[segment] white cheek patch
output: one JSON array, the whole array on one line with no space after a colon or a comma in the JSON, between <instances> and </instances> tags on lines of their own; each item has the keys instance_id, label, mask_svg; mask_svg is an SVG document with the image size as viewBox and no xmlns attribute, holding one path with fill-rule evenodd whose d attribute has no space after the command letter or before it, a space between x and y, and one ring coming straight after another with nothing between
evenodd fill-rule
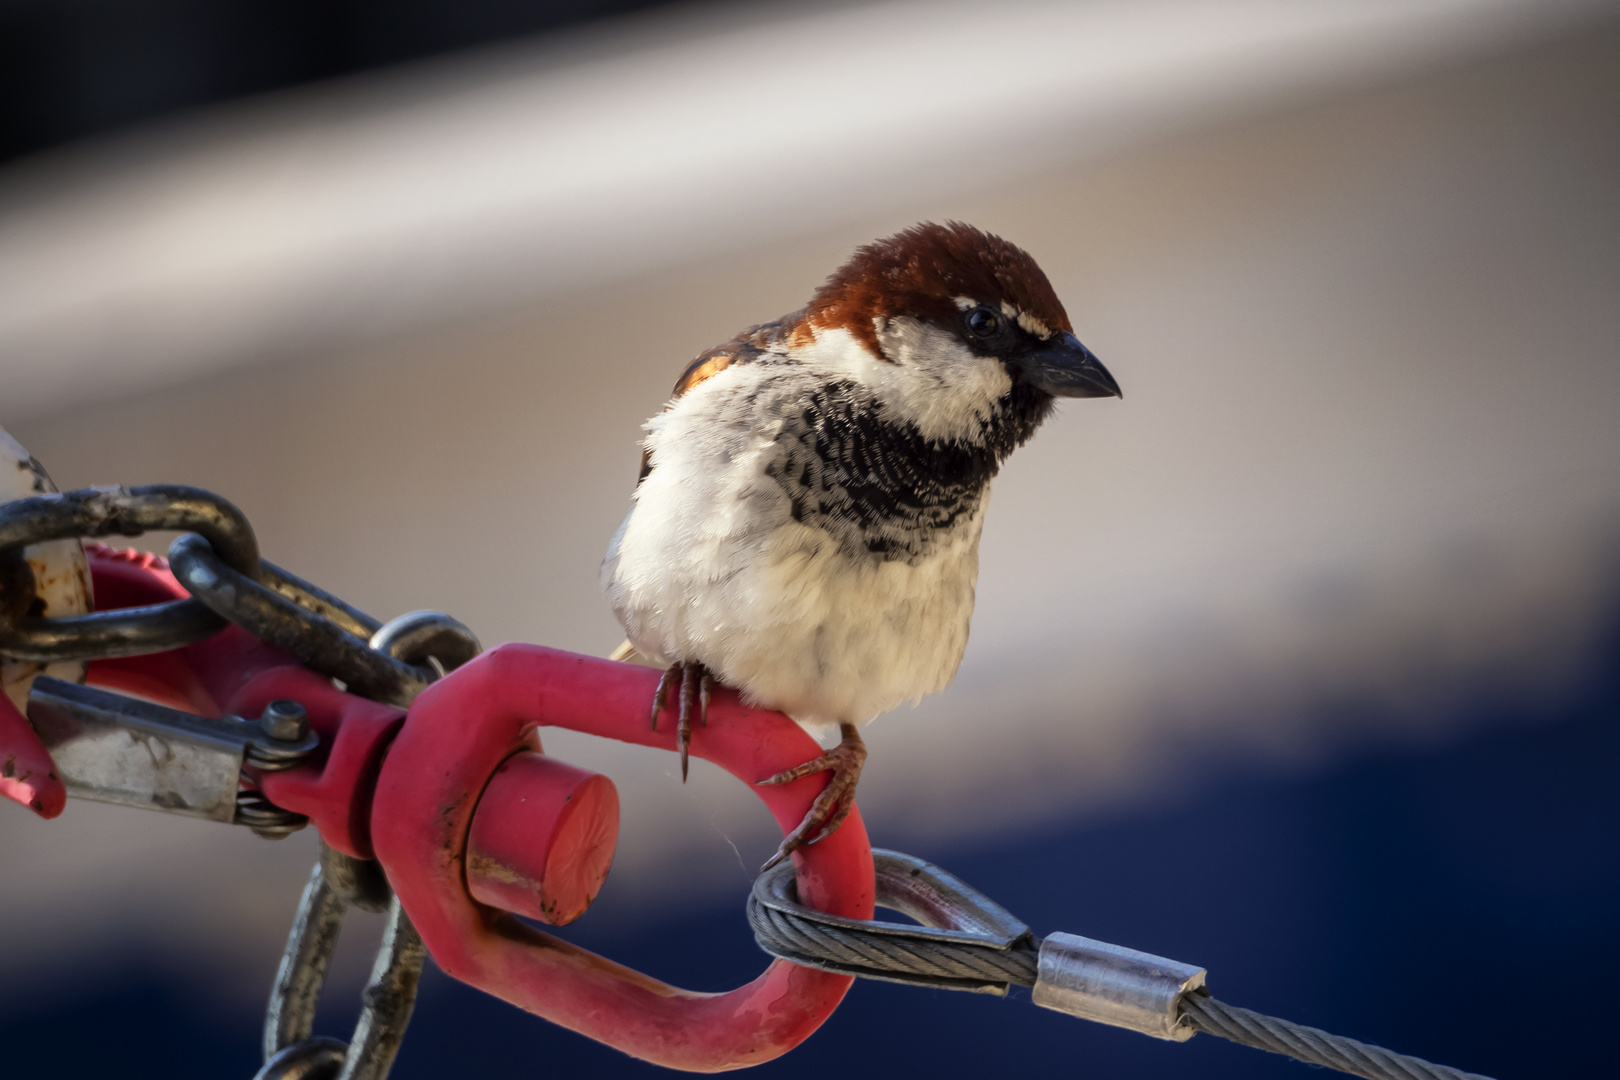
<instances>
[{"instance_id":1,"label":"white cheek patch","mask_svg":"<svg viewBox=\"0 0 1620 1080\"><path fill-rule=\"evenodd\" d=\"M815 342L795 354L802 364L824 376L846 378L868 389L890 420L912 424L924 438L939 441L977 441L1000 401L1011 390L1012 380L1000 359L977 356L952 334L906 316L877 323L877 335L887 360L877 358L844 328L817 330Z\"/></svg>"},{"instance_id":2,"label":"white cheek patch","mask_svg":"<svg viewBox=\"0 0 1620 1080\"><path fill-rule=\"evenodd\" d=\"M889 320L879 331L879 340L893 361L878 395L897 417L913 423L927 439L977 439L1013 383L1003 363L998 358L977 356L953 334L906 316Z\"/></svg>"}]
</instances>

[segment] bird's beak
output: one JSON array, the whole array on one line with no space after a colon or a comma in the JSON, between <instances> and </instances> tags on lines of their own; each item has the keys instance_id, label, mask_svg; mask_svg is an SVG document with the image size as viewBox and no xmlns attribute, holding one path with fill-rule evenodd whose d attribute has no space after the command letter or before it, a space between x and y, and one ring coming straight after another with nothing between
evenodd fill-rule
<instances>
[{"instance_id":1,"label":"bird's beak","mask_svg":"<svg viewBox=\"0 0 1620 1080\"><path fill-rule=\"evenodd\" d=\"M1064 332L1053 336L1017 360L1025 380L1055 396L1064 397L1124 397L1117 382L1096 357L1070 333Z\"/></svg>"}]
</instances>

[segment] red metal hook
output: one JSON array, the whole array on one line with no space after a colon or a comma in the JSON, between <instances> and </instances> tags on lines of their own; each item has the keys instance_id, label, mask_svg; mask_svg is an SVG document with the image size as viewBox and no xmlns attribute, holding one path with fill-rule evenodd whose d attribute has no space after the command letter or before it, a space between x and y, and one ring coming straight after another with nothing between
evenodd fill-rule
<instances>
[{"instance_id":1,"label":"red metal hook","mask_svg":"<svg viewBox=\"0 0 1620 1080\"><path fill-rule=\"evenodd\" d=\"M674 723L650 731L647 712L659 675L651 670L529 645L506 645L485 654L422 693L384 763L373 806L372 835L378 857L433 957L447 973L547 1019L661 1066L696 1071L723 1071L773 1060L811 1035L839 1004L853 979L776 960L758 979L727 994L704 994L672 987L553 937L472 900L465 884L464 849L479 793L496 766L527 744L535 725L557 726L674 751ZM820 751L806 733L781 714L744 707L730 691L719 691L710 703L708 725L694 731L691 752L724 768L749 784L815 756ZM857 809L835 835L794 855L801 901L829 913L871 919L875 891L869 843ZM796 825L829 778L820 774L781 788L755 788L785 832Z\"/></svg>"}]
</instances>

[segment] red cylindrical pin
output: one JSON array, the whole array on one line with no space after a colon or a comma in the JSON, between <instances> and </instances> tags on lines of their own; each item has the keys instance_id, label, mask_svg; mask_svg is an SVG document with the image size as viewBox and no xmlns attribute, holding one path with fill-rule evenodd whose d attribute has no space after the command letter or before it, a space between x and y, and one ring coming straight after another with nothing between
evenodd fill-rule
<instances>
[{"instance_id":1,"label":"red cylindrical pin","mask_svg":"<svg viewBox=\"0 0 1620 1080\"><path fill-rule=\"evenodd\" d=\"M479 902L553 925L566 925L581 916L598 893L608 873L616 847L620 811L616 789L610 779L533 751L522 751L507 758L490 779L473 814L468 837L466 876L469 893Z\"/></svg>"}]
</instances>

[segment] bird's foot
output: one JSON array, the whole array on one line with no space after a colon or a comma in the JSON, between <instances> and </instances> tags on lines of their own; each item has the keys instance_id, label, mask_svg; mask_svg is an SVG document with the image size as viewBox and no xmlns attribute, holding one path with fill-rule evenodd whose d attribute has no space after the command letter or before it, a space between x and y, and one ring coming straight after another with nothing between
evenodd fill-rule
<instances>
[{"instance_id":1,"label":"bird's foot","mask_svg":"<svg viewBox=\"0 0 1620 1080\"><path fill-rule=\"evenodd\" d=\"M855 790L868 752L854 725L842 723L840 744L819 757L758 782L767 785L785 784L819 772L833 772L832 781L818 796L797 828L785 838L775 853L761 868L761 873L769 870L802 846L816 843L835 833L853 809Z\"/></svg>"},{"instance_id":2,"label":"bird's foot","mask_svg":"<svg viewBox=\"0 0 1620 1080\"><path fill-rule=\"evenodd\" d=\"M651 726L656 732L660 713L664 708L670 687L676 684L678 696L677 746L680 756L683 784L688 777L689 751L694 712L698 723L707 726L707 711L714 679L704 664L694 662L679 662L669 667L662 675L655 694L651 712Z\"/></svg>"}]
</instances>

